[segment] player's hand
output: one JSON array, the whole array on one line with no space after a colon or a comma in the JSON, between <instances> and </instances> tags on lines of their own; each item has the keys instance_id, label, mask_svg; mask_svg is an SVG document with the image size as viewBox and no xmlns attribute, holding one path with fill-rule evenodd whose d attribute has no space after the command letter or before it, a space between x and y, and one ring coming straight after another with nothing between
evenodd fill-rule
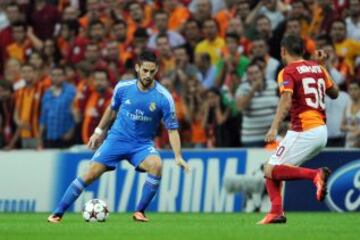
<instances>
[{"instance_id":1,"label":"player's hand","mask_svg":"<svg viewBox=\"0 0 360 240\"><path fill-rule=\"evenodd\" d=\"M270 128L265 137L265 142L271 142L275 141L276 137L278 133L278 130L273 128Z\"/></svg>"},{"instance_id":2,"label":"player's hand","mask_svg":"<svg viewBox=\"0 0 360 240\"><path fill-rule=\"evenodd\" d=\"M102 136L97 133L93 133L93 135L91 136L87 145L88 148L92 150L96 150L100 145L103 139L102 140Z\"/></svg>"},{"instance_id":3,"label":"player's hand","mask_svg":"<svg viewBox=\"0 0 360 240\"><path fill-rule=\"evenodd\" d=\"M189 173L190 171L190 167L182 157L183 156L178 156L180 157L176 157L175 160L176 164L180 167L184 169L186 173Z\"/></svg>"},{"instance_id":4,"label":"player's hand","mask_svg":"<svg viewBox=\"0 0 360 240\"><path fill-rule=\"evenodd\" d=\"M323 50L316 50L313 56L313 58L317 63L321 64L325 64L325 63L328 58L328 54Z\"/></svg>"}]
</instances>

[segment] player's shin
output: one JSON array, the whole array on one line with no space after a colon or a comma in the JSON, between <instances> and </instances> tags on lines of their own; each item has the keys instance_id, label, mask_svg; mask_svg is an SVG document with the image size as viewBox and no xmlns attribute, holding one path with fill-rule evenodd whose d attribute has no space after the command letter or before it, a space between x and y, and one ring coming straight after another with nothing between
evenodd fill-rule
<instances>
[{"instance_id":1,"label":"player's shin","mask_svg":"<svg viewBox=\"0 0 360 240\"><path fill-rule=\"evenodd\" d=\"M57 207L53 213L54 215L59 216L61 217L65 212L71 204L73 204L78 197L79 197L83 190L87 186L85 182L79 177L78 177L69 185L67 189Z\"/></svg>"},{"instance_id":2,"label":"player's shin","mask_svg":"<svg viewBox=\"0 0 360 240\"><path fill-rule=\"evenodd\" d=\"M282 198L281 194L282 186L282 182L280 181L275 180L267 178L266 179L265 184L271 203L271 208L270 213L277 214L281 214L283 213Z\"/></svg>"},{"instance_id":3,"label":"player's shin","mask_svg":"<svg viewBox=\"0 0 360 240\"><path fill-rule=\"evenodd\" d=\"M144 212L149 205L156 194L159 188L161 178L162 177L149 174L148 174L147 178L144 184L142 191L142 195L140 200L135 211Z\"/></svg>"}]
</instances>

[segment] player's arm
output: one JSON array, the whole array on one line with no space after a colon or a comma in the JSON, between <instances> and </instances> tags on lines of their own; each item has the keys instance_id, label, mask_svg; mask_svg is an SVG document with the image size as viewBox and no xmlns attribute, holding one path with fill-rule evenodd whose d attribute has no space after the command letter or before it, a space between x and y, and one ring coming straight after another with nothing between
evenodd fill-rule
<instances>
[{"instance_id":1,"label":"player's arm","mask_svg":"<svg viewBox=\"0 0 360 240\"><path fill-rule=\"evenodd\" d=\"M116 114L116 111L112 109L113 108L109 105L106 109L100 121L93 134L90 138L88 143L88 147L91 149L96 149L100 144L104 136L110 125L115 118Z\"/></svg>"},{"instance_id":2,"label":"player's arm","mask_svg":"<svg viewBox=\"0 0 360 240\"><path fill-rule=\"evenodd\" d=\"M106 109L99 123L97 128L99 128L103 131L106 131L109 127L113 120L115 119L116 115L116 111L112 109L110 105L106 108Z\"/></svg>"},{"instance_id":3,"label":"player's arm","mask_svg":"<svg viewBox=\"0 0 360 240\"><path fill-rule=\"evenodd\" d=\"M179 134L177 129L173 129L175 130L168 130L169 138L170 143L174 153L175 157L176 164L181 167L187 172L190 170L189 166L185 161L182 156L181 151L181 143Z\"/></svg>"},{"instance_id":4,"label":"player's arm","mask_svg":"<svg viewBox=\"0 0 360 240\"><path fill-rule=\"evenodd\" d=\"M275 116L272 123L270 130L268 132L265 137L265 141L267 142L271 142L275 140L279 128L281 123L285 118L288 114L292 104L292 91L284 91L281 95L280 99Z\"/></svg>"},{"instance_id":5,"label":"player's arm","mask_svg":"<svg viewBox=\"0 0 360 240\"><path fill-rule=\"evenodd\" d=\"M339 89L337 85L325 68L322 68L324 72L325 78L326 91L326 95L327 95L332 99L336 99L338 97L339 93Z\"/></svg>"},{"instance_id":6,"label":"player's arm","mask_svg":"<svg viewBox=\"0 0 360 240\"><path fill-rule=\"evenodd\" d=\"M124 90L124 86L127 86L120 82L116 85L116 86L114 90L111 102L104 112L100 121L93 134L90 138L88 143L88 147L91 149L96 149L101 143L104 138L104 136L113 120L115 119L117 111L118 111L121 105L122 99L122 93Z\"/></svg>"},{"instance_id":7,"label":"player's arm","mask_svg":"<svg viewBox=\"0 0 360 240\"><path fill-rule=\"evenodd\" d=\"M184 169L187 173L189 171L189 167L188 165L183 158L181 152L181 144L180 137L178 131L179 126L178 121L176 115L175 105L170 93L166 93L167 97L164 98L164 100L161 105L163 117L163 122L165 127L168 131L169 138L170 144L174 153L175 157L175 161L177 165Z\"/></svg>"}]
</instances>

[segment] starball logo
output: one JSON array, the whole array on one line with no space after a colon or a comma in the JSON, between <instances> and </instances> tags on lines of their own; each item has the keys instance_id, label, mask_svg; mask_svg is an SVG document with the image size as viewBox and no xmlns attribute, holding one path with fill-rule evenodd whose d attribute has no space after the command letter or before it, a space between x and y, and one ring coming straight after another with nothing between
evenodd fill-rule
<instances>
[{"instance_id":1,"label":"starball logo","mask_svg":"<svg viewBox=\"0 0 360 240\"><path fill-rule=\"evenodd\" d=\"M353 211L360 211L360 158L359 160L353 161L343 166L335 171L333 175L329 178L328 189L329 193L326 199L326 203L329 208L334 211L342 212Z\"/></svg>"}]
</instances>

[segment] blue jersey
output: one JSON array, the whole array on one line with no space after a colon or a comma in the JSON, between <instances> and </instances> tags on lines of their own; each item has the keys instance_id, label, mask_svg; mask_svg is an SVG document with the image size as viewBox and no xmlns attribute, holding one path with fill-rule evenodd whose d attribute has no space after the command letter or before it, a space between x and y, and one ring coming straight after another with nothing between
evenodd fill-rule
<instances>
[{"instance_id":1,"label":"blue jersey","mask_svg":"<svg viewBox=\"0 0 360 240\"><path fill-rule=\"evenodd\" d=\"M148 143L153 141L161 121L161 119L167 129L178 129L178 122L176 117L174 101L170 93L159 83L155 81L154 87L145 92L140 90L137 85L137 79L133 80L120 81L116 86L112 97L111 108L116 111L118 111L116 119L109 133L109 137L131 142Z\"/></svg>"}]
</instances>

